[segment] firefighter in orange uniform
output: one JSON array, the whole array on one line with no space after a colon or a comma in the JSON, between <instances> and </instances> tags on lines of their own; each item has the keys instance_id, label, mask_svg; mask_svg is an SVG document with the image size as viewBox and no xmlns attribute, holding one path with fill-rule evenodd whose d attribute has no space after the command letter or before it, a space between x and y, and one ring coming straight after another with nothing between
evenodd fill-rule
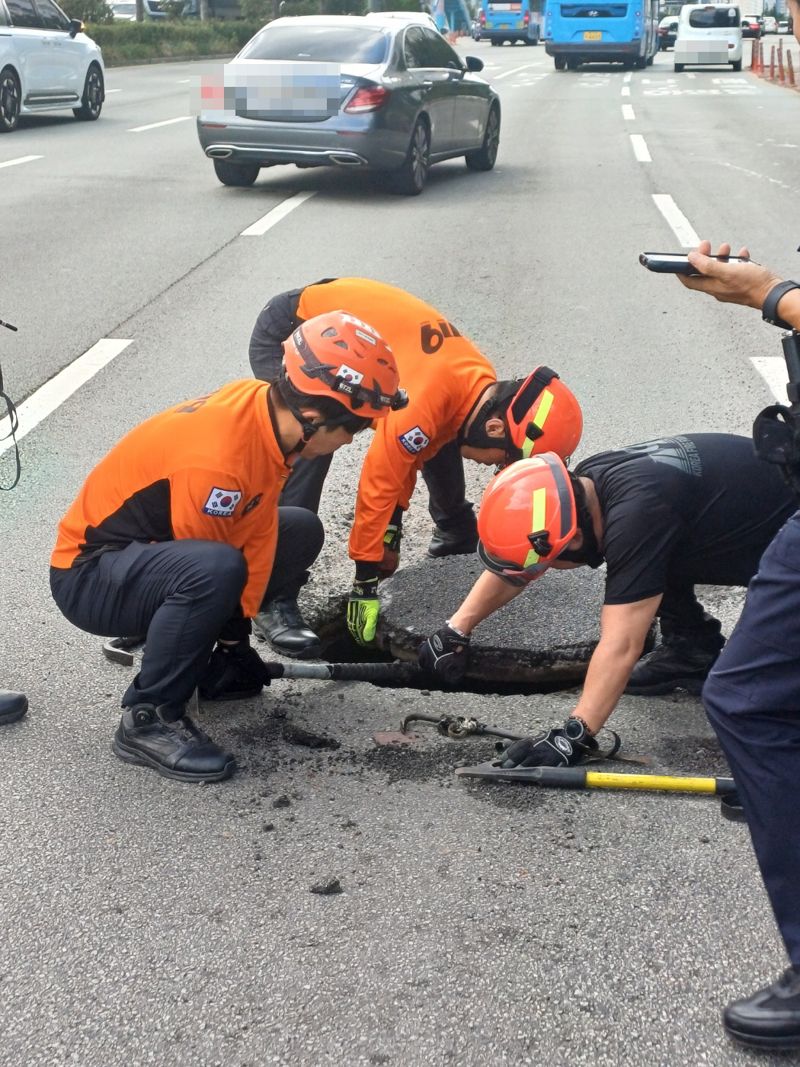
<instances>
[{"instance_id":1,"label":"firefighter in orange uniform","mask_svg":"<svg viewBox=\"0 0 800 1067\"><path fill-rule=\"evenodd\" d=\"M430 511L436 526L427 554L436 557L473 552L478 542L473 505L466 500L462 457L486 464L504 464L546 449L568 458L581 438L582 420L577 400L552 370L539 366L525 378L499 382L493 365L438 310L400 288L364 278L343 278L324 281L274 296L260 313L250 341L250 360L255 376L272 382L279 371L281 345L298 323L338 306L373 324L392 347L410 404L378 423L362 469L349 548L357 569L348 607L348 626L355 641L368 646L374 639L379 614L378 581L398 566L402 522L420 469L430 493ZM299 583L292 597L266 599L255 628L277 650L292 656L314 655L319 649L318 637L306 626L296 604ZM317 510L330 456L297 464L281 501Z\"/></svg>"},{"instance_id":2,"label":"firefighter in orange uniform","mask_svg":"<svg viewBox=\"0 0 800 1067\"><path fill-rule=\"evenodd\" d=\"M278 508L278 497L297 457L326 457L404 401L392 352L374 328L338 310L304 322L287 340L281 369L274 386L251 380L232 382L212 394L175 406L132 429L94 468L61 523L51 562L51 591L61 611L74 625L93 634L147 635L141 669L122 698L123 715L111 747L122 760L151 767L166 777L193 782L222 780L232 774L235 762L186 716L186 703L197 686L205 699L232 699L257 695L268 681L262 661L249 644L250 623L268 588L279 597L283 585L311 565L322 547L323 533L317 515L299 508Z\"/></svg>"}]
</instances>

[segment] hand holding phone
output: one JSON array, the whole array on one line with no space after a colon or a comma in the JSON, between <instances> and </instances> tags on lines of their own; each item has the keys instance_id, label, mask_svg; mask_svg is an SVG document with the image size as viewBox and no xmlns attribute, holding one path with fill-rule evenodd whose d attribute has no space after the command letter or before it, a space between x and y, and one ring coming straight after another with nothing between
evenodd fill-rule
<instances>
[{"instance_id":1,"label":"hand holding phone","mask_svg":"<svg viewBox=\"0 0 800 1067\"><path fill-rule=\"evenodd\" d=\"M639 262L649 270L659 273L679 274L689 276L701 276L699 271L694 268L685 254L663 253L643 253L639 255ZM722 262L739 263L749 263L753 261L741 257L726 255L717 255L708 257Z\"/></svg>"}]
</instances>

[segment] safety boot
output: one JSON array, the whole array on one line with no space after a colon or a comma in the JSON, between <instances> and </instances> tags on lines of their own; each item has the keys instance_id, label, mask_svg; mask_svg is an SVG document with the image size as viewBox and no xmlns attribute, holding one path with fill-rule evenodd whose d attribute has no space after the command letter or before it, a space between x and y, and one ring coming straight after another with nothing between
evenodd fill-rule
<instances>
[{"instance_id":1,"label":"safety boot","mask_svg":"<svg viewBox=\"0 0 800 1067\"><path fill-rule=\"evenodd\" d=\"M662 643L651 652L640 658L630 676L625 693L635 695L656 695L665 694L679 688L694 694L700 694L704 682L719 654L720 649L710 650L697 647L686 639L674 639L667 643Z\"/></svg>"},{"instance_id":2,"label":"safety boot","mask_svg":"<svg viewBox=\"0 0 800 1067\"><path fill-rule=\"evenodd\" d=\"M451 529L444 529L438 525L434 527L434 533L427 550L427 555L432 558L443 558L448 556L470 554L476 552L478 540L477 525L473 512L473 521L468 525L464 525Z\"/></svg>"},{"instance_id":3,"label":"safety boot","mask_svg":"<svg viewBox=\"0 0 800 1067\"><path fill-rule=\"evenodd\" d=\"M779 1050L800 1048L800 967L794 966L788 968L777 981L748 998L731 1002L724 1010L723 1021L727 1033L737 1041L749 1046Z\"/></svg>"},{"instance_id":4,"label":"safety boot","mask_svg":"<svg viewBox=\"0 0 800 1067\"><path fill-rule=\"evenodd\" d=\"M217 782L229 777L235 769L234 757L220 748L185 714L183 706L165 705L158 707L152 704L141 703L125 709L112 744L112 750L121 760L152 768L164 777L187 782Z\"/></svg>"},{"instance_id":5,"label":"safety boot","mask_svg":"<svg viewBox=\"0 0 800 1067\"><path fill-rule=\"evenodd\" d=\"M24 694L12 691L0 690L0 724L5 724L17 721L25 715L28 709L28 702L27 698Z\"/></svg>"},{"instance_id":6,"label":"safety boot","mask_svg":"<svg viewBox=\"0 0 800 1067\"><path fill-rule=\"evenodd\" d=\"M254 618L254 631L257 637L265 641L278 653L292 658L305 659L319 658L322 652L322 646L319 636L308 626L301 613L295 597L281 597L271 601Z\"/></svg>"}]
</instances>

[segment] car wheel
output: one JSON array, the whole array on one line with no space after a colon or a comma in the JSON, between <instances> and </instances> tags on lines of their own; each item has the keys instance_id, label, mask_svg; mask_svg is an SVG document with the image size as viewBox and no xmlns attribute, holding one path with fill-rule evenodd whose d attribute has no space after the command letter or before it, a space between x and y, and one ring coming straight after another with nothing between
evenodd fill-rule
<instances>
[{"instance_id":1,"label":"car wheel","mask_svg":"<svg viewBox=\"0 0 800 1067\"><path fill-rule=\"evenodd\" d=\"M485 130L483 142L481 148L465 154L465 161L468 168L475 171L489 171L494 168L499 147L500 125L500 118L499 111L496 107L492 107L489 113Z\"/></svg>"},{"instance_id":2,"label":"car wheel","mask_svg":"<svg viewBox=\"0 0 800 1067\"><path fill-rule=\"evenodd\" d=\"M226 186L241 187L249 187L253 185L259 174L260 168L258 164L239 164L231 163L226 160L213 159L213 163L216 175L220 182Z\"/></svg>"},{"instance_id":3,"label":"car wheel","mask_svg":"<svg viewBox=\"0 0 800 1067\"><path fill-rule=\"evenodd\" d=\"M104 99L104 85L102 73L97 66L92 65L87 72L80 108L73 108L73 114L77 119L87 121L94 121L100 116Z\"/></svg>"},{"instance_id":4,"label":"car wheel","mask_svg":"<svg viewBox=\"0 0 800 1067\"><path fill-rule=\"evenodd\" d=\"M405 161L400 168L390 173L389 180L389 185L392 191L398 194L411 196L420 195L426 183L430 164L430 136L426 122L422 119L418 119L413 130Z\"/></svg>"},{"instance_id":5,"label":"car wheel","mask_svg":"<svg viewBox=\"0 0 800 1067\"><path fill-rule=\"evenodd\" d=\"M577 58L568 57L566 60L566 66L570 71L574 71L578 69L580 62Z\"/></svg>"},{"instance_id":6,"label":"car wheel","mask_svg":"<svg viewBox=\"0 0 800 1067\"><path fill-rule=\"evenodd\" d=\"M655 54L653 54L646 58L646 66L652 66L654 62Z\"/></svg>"},{"instance_id":7,"label":"car wheel","mask_svg":"<svg viewBox=\"0 0 800 1067\"><path fill-rule=\"evenodd\" d=\"M677 73L683 72L684 68L684 64L676 63L674 65L674 72Z\"/></svg>"},{"instance_id":8,"label":"car wheel","mask_svg":"<svg viewBox=\"0 0 800 1067\"><path fill-rule=\"evenodd\" d=\"M491 43L492 46L497 46L501 44L502 44L502 42L492 39L490 43Z\"/></svg>"},{"instance_id":9,"label":"car wheel","mask_svg":"<svg viewBox=\"0 0 800 1067\"><path fill-rule=\"evenodd\" d=\"M734 72L740 72L742 69L742 61L740 58L738 61L734 61L731 65Z\"/></svg>"},{"instance_id":10,"label":"car wheel","mask_svg":"<svg viewBox=\"0 0 800 1067\"><path fill-rule=\"evenodd\" d=\"M0 131L5 133L13 131L18 124L20 110L21 92L19 79L11 67L5 67L0 74Z\"/></svg>"},{"instance_id":11,"label":"car wheel","mask_svg":"<svg viewBox=\"0 0 800 1067\"><path fill-rule=\"evenodd\" d=\"M647 61L646 57L640 56L635 59L633 66L637 69L643 69L646 67Z\"/></svg>"},{"instance_id":12,"label":"car wheel","mask_svg":"<svg viewBox=\"0 0 800 1067\"><path fill-rule=\"evenodd\" d=\"M567 63L566 58L562 56L554 57L554 64L556 70L562 71L566 69Z\"/></svg>"}]
</instances>

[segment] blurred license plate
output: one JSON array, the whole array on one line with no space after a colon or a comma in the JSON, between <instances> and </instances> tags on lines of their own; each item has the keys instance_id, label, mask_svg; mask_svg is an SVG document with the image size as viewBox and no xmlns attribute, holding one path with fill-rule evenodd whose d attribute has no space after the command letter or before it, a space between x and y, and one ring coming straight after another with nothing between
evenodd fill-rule
<instances>
[{"instance_id":1,"label":"blurred license plate","mask_svg":"<svg viewBox=\"0 0 800 1067\"><path fill-rule=\"evenodd\" d=\"M338 112L341 95L340 69L338 65L307 62L290 63L260 63L257 68L243 64L232 72L230 63L226 72L226 99L232 95L235 113L242 117L268 119L274 121L317 121L330 117Z\"/></svg>"},{"instance_id":2,"label":"blurred license plate","mask_svg":"<svg viewBox=\"0 0 800 1067\"><path fill-rule=\"evenodd\" d=\"M601 40L602 38L602 31L584 31L583 35L583 39L588 41Z\"/></svg>"}]
</instances>

